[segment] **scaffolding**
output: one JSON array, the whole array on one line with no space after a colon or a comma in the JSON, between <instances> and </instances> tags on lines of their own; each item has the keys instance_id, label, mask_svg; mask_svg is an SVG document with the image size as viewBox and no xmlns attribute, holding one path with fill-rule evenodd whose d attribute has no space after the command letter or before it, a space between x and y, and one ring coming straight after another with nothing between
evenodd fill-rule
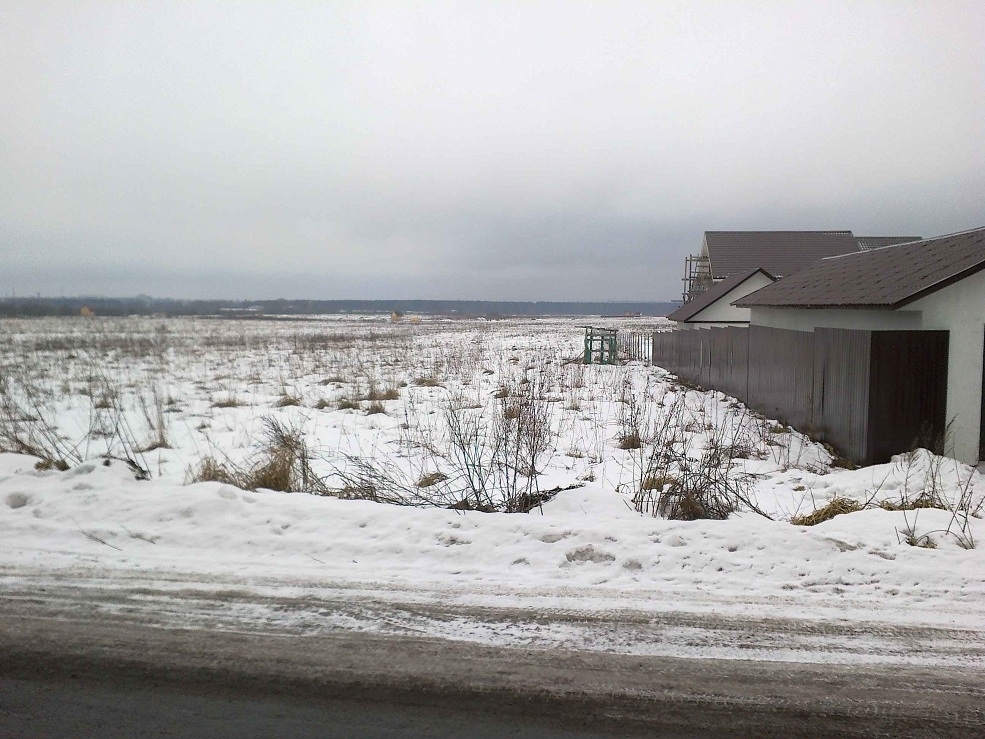
<instances>
[{"instance_id":1,"label":"scaffolding","mask_svg":"<svg viewBox=\"0 0 985 739\"><path fill-rule=\"evenodd\" d=\"M683 300L685 304L705 292L713 286L713 280L710 259L704 255L688 255L685 261L685 270Z\"/></svg>"},{"instance_id":2,"label":"scaffolding","mask_svg":"<svg viewBox=\"0 0 985 739\"><path fill-rule=\"evenodd\" d=\"M614 365L617 361L617 329L595 327L591 326L578 326L585 329L584 352L584 364L603 364Z\"/></svg>"}]
</instances>

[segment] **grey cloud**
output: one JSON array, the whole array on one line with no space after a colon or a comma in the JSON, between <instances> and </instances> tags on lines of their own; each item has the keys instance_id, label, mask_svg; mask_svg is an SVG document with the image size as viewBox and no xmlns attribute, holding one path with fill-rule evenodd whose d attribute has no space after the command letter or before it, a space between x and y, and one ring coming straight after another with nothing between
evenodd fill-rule
<instances>
[{"instance_id":1,"label":"grey cloud","mask_svg":"<svg viewBox=\"0 0 985 739\"><path fill-rule=\"evenodd\" d=\"M108 294L141 292L182 297L357 297L665 299L679 294L682 258L700 244L702 230L722 228L850 228L859 233L941 233L985 224L985 88L981 84L985 13L977 3L916 6L896 3L609 3L593 5L546 3L353 3L242 5L7 4L0 12L0 143L0 291L57 292L64 281Z\"/></svg>"}]
</instances>

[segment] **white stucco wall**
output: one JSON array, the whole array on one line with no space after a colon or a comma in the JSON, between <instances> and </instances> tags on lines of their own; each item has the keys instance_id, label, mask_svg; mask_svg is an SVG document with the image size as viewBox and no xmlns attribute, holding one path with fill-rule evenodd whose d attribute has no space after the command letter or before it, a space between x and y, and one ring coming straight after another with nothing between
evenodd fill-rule
<instances>
[{"instance_id":1,"label":"white stucco wall","mask_svg":"<svg viewBox=\"0 0 985 739\"><path fill-rule=\"evenodd\" d=\"M752 307L750 320L752 324L784 329L812 332L815 327L866 330L913 330L922 328L922 317L919 311L913 310L911 306L899 311L867 309L850 310L842 309L807 309Z\"/></svg>"},{"instance_id":2,"label":"white stucco wall","mask_svg":"<svg viewBox=\"0 0 985 739\"><path fill-rule=\"evenodd\" d=\"M949 352L947 418L950 423L955 457L970 464L978 461L982 397L983 349L985 342L985 272L980 272L913 303L906 308L922 311L923 329L950 330Z\"/></svg>"},{"instance_id":3,"label":"white stucco wall","mask_svg":"<svg viewBox=\"0 0 985 739\"><path fill-rule=\"evenodd\" d=\"M950 455L971 465L979 461L980 429L982 398L983 350L985 346L985 272L980 272L947 288L942 289L899 310L792 309L753 307L751 311L751 324L800 331L813 331L815 327L873 330L945 330L950 331L946 419L951 426Z\"/></svg>"},{"instance_id":4,"label":"white stucco wall","mask_svg":"<svg viewBox=\"0 0 985 739\"><path fill-rule=\"evenodd\" d=\"M746 325L750 319L750 309L734 306L730 304L772 283L770 279L761 273L757 273L694 315L688 322L710 327L709 324L732 325Z\"/></svg>"},{"instance_id":5,"label":"white stucco wall","mask_svg":"<svg viewBox=\"0 0 985 739\"><path fill-rule=\"evenodd\" d=\"M736 327L744 328L748 326L748 321L737 321L735 322L719 322L693 323L681 322L677 324L677 327L684 330L695 330L715 328Z\"/></svg>"}]
</instances>

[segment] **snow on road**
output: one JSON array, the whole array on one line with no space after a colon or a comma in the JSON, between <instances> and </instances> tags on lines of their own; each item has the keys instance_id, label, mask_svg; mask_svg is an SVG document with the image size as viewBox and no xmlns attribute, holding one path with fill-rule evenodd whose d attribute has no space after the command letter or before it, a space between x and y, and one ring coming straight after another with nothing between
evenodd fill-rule
<instances>
[{"instance_id":1,"label":"snow on road","mask_svg":"<svg viewBox=\"0 0 985 739\"><path fill-rule=\"evenodd\" d=\"M814 527L799 527L746 513L724 521L677 522L638 515L622 494L592 486L566 491L531 514L503 514L408 508L300 494L248 492L214 482L184 486L162 480L138 481L123 463L88 463L67 472L33 470L33 458L5 454L0 461L0 529L3 533L1 581L9 593L87 584L104 592L154 587L158 599L191 587L199 596L186 602L188 620L202 609L237 629L259 620L286 629L370 629L388 633L415 633L496 644L563 645L630 653L879 662L985 665L985 645L980 635L985 597L982 550L946 545L930 550L897 541L905 513L875 510L845 515ZM919 523L941 531L949 524L946 511L921 510ZM838 472L843 485L872 471ZM208 593L231 590L242 596L209 601ZM985 538L985 526L975 520L978 535ZM742 644L759 630L761 639Z\"/></svg>"}]
</instances>

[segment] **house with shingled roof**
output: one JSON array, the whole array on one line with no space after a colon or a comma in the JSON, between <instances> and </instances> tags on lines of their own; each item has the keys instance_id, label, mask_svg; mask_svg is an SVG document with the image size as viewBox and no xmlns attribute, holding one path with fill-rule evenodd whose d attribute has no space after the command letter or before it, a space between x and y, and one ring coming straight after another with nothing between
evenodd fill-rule
<instances>
[{"instance_id":1,"label":"house with shingled roof","mask_svg":"<svg viewBox=\"0 0 985 739\"><path fill-rule=\"evenodd\" d=\"M946 386L946 427L945 452L972 465L985 458L985 253L985 227L930 239L871 248L827 257L735 301L735 306L750 310L750 326L806 333L832 329L891 335L914 332L940 332L946 336L946 370L938 380ZM898 360L895 367L884 366L881 382L904 382L913 368Z\"/></svg>"},{"instance_id":2,"label":"house with shingled roof","mask_svg":"<svg viewBox=\"0 0 985 739\"><path fill-rule=\"evenodd\" d=\"M732 303L776 281L776 277L759 267L734 274L724 279L668 315L667 318L675 323L675 328L719 328L732 326L743 327L749 325L750 315L750 308L732 305Z\"/></svg>"},{"instance_id":3,"label":"house with shingled roof","mask_svg":"<svg viewBox=\"0 0 985 739\"><path fill-rule=\"evenodd\" d=\"M700 253L686 257L683 300L686 304L729 277L759 268L778 278L785 277L823 258L857 252L875 247L916 240L920 237L898 236L878 236L856 237L848 230L834 231L705 231Z\"/></svg>"}]
</instances>

